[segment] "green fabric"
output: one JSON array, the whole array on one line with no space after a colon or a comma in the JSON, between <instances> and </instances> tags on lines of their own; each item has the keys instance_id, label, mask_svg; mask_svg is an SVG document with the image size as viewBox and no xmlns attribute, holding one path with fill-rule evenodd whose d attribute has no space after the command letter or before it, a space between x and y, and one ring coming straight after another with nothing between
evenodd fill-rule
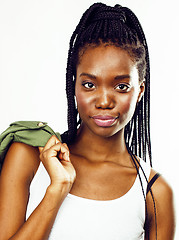
<instances>
[{"instance_id":1,"label":"green fabric","mask_svg":"<svg viewBox=\"0 0 179 240\"><path fill-rule=\"evenodd\" d=\"M0 172L1 170L5 156L12 142L19 142L27 144L36 147L44 147L47 142L52 135L56 135L61 142L61 138L59 133L56 133L48 126L46 122L32 121L19 121L11 124L10 125L0 136Z\"/></svg>"}]
</instances>

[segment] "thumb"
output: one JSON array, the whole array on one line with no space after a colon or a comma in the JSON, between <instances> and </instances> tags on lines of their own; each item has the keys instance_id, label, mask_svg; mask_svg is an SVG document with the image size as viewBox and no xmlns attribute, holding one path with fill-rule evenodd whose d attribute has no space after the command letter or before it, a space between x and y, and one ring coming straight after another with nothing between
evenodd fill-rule
<instances>
[{"instance_id":1,"label":"thumb","mask_svg":"<svg viewBox=\"0 0 179 240\"><path fill-rule=\"evenodd\" d=\"M42 152L44 147L38 147L40 154Z\"/></svg>"}]
</instances>

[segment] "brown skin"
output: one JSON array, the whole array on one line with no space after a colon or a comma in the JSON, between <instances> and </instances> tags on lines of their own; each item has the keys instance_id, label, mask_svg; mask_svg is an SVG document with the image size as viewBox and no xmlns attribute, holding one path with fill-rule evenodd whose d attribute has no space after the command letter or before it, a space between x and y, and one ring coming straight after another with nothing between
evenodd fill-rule
<instances>
[{"instance_id":1,"label":"brown skin","mask_svg":"<svg viewBox=\"0 0 179 240\"><path fill-rule=\"evenodd\" d=\"M40 160L39 157L39 150L30 146L20 143L13 143L6 156L1 175L0 182L0 227L0 233L1 231L0 240L6 240L8 239L17 240L31 239L36 240L47 240L60 206L66 196L70 190L75 178L75 171L69 159L69 151L67 145L63 144L53 135L46 145L44 149L40 148ZM26 222L25 217L29 194L29 187L35 173L41 160L44 165L51 179L51 183L47 189L46 193L41 202ZM58 158L62 159L60 162Z\"/></svg>"},{"instance_id":2,"label":"brown skin","mask_svg":"<svg viewBox=\"0 0 179 240\"><path fill-rule=\"evenodd\" d=\"M124 127L133 115L137 101L140 101L145 89L144 82L139 82L137 70L135 65L126 52L113 46L99 46L99 47L87 49L81 58L77 68L76 91L76 97L79 111L82 121L75 143L68 148L66 145L61 143L54 137L50 139L44 149L40 148L40 160L38 150L24 144L14 143L9 150L4 164L0 181L0 224L1 240L14 239L30 239L33 235L33 240L40 239L48 239L49 234L59 208L64 199L69 192L76 195L92 199L106 200L118 198L125 194L132 186L136 177L136 170L127 151L124 140ZM152 187L157 209L158 240L172 240L174 233L174 213L171 189L161 176ZM41 160L44 165L51 179L51 182L42 201L29 218L25 222L25 214L28 201L29 187L35 173ZM150 239L155 240L155 228L153 204L150 194L147 195L148 215L147 223ZM116 121L110 126L106 127L98 126L92 117L97 115L106 115L116 117ZM152 169L150 178L156 173Z\"/></svg>"},{"instance_id":3,"label":"brown skin","mask_svg":"<svg viewBox=\"0 0 179 240\"><path fill-rule=\"evenodd\" d=\"M131 118L134 112L137 101L139 101L144 91L144 83L139 83L137 70L127 53L127 52L113 46L104 47L100 47L88 49L83 56L77 68L76 89L76 98L78 107L78 111L83 122L80 127L76 141L70 148L72 162L77 172L77 178L71 190L73 194L95 199L113 199L124 195L131 187L134 182L136 175L136 171L131 160L131 158L126 148L124 140L124 127ZM106 115L116 117L116 121L111 127L99 127L94 121L92 117L97 115ZM80 187L82 182L84 189Z\"/></svg>"}]
</instances>

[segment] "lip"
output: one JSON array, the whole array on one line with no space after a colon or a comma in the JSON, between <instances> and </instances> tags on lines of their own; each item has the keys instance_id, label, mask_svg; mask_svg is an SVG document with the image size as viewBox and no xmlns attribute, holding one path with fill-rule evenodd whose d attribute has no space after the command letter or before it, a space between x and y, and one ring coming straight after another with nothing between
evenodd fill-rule
<instances>
[{"instance_id":1,"label":"lip","mask_svg":"<svg viewBox=\"0 0 179 240\"><path fill-rule=\"evenodd\" d=\"M116 121L118 117L114 117L109 115L95 115L97 116L93 116L92 119L94 120L95 124L101 127L109 127L115 124Z\"/></svg>"}]
</instances>

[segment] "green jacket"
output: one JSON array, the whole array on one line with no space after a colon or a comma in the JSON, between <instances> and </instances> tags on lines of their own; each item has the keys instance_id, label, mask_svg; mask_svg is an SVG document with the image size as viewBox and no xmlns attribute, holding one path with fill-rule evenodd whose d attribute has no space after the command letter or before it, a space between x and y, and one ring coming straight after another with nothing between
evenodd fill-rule
<instances>
[{"instance_id":1,"label":"green jacket","mask_svg":"<svg viewBox=\"0 0 179 240\"><path fill-rule=\"evenodd\" d=\"M47 142L52 135L56 135L61 142L61 138L59 133L55 133L45 122L33 121L19 121L11 124L10 125L0 136L0 172L1 170L5 156L12 142L19 142L27 144L36 147L44 147Z\"/></svg>"}]
</instances>

